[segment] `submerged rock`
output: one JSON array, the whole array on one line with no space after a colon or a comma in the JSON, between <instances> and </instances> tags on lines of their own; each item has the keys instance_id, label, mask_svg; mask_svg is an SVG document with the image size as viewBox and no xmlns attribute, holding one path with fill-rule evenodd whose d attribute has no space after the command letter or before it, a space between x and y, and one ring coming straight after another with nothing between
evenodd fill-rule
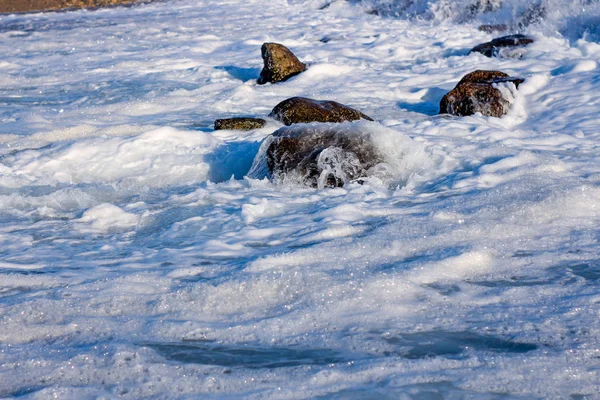
<instances>
[{"instance_id":1,"label":"submerged rock","mask_svg":"<svg viewBox=\"0 0 600 400\"><path fill-rule=\"evenodd\" d=\"M492 41L480 44L474 47L470 52L478 52L488 57L498 56L501 49L515 49L524 47L533 42L534 40L527 36L520 34L515 34L493 39ZM520 53L516 56L520 57Z\"/></svg>"},{"instance_id":2,"label":"submerged rock","mask_svg":"<svg viewBox=\"0 0 600 400\"><path fill-rule=\"evenodd\" d=\"M465 8L463 16L458 22L466 22L474 19L479 15L488 13L496 11L502 7L503 0L476 0Z\"/></svg>"},{"instance_id":3,"label":"submerged rock","mask_svg":"<svg viewBox=\"0 0 600 400\"><path fill-rule=\"evenodd\" d=\"M268 116L282 122L286 125L291 125L296 123L327 122L337 123L362 119L373 121L373 119L364 114L359 111L334 101L321 101L300 97L294 97L283 101L275 106Z\"/></svg>"},{"instance_id":4,"label":"submerged rock","mask_svg":"<svg viewBox=\"0 0 600 400\"><path fill-rule=\"evenodd\" d=\"M530 4L526 10L518 16L516 24L516 29L522 30L528 27L528 26L542 22L547 15L547 10L545 5L540 2Z\"/></svg>"},{"instance_id":5,"label":"submerged rock","mask_svg":"<svg viewBox=\"0 0 600 400\"><path fill-rule=\"evenodd\" d=\"M237 130L246 131L254 129L258 129L264 127L266 123L265 119L258 118L236 117L237 118L217 119L214 124L214 130Z\"/></svg>"},{"instance_id":6,"label":"submerged rock","mask_svg":"<svg viewBox=\"0 0 600 400\"><path fill-rule=\"evenodd\" d=\"M488 33L499 32L504 32L508 30L508 26L505 24L483 24L478 27L478 30L484 32Z\"/></svg>"},{"instance_id":7,"label":"submerged rock","mask_svg":"<svg viewBox=\"0 0 600 400\"><path fill-rule=\"evenodd\" d=\"M502 93L494 84L505 82L512 82L518 89L518 85L524 81L520 78L512 78L507 74L500 71L491 71L477 70L466 75L460 80L456 87L444 96L440 103L440 114L446 113L459 116L465 116L472 115L478 112L484 115L489 116L500 117L508 111L510 104L508 100L503 97Z\"/></svg>"},{"instance_id":8,"label":"submerged rock","mask_svg":"<svg viewBox=\"0 0 600 400\"><path fill-rule=\"evenodd\" d=\"M382 158L378 153L368 135L359 134L355 131L350 131L339 125L320 126L317 128L313 125L300 125L292 127L285 127L280 129L267 138L266 160L270 176L276 180L292 180L311 187L341 187L346 183L366 177L369 169L382 162Z\"/></svg>"},{"instance_id":9,"label":"submerged rock","mask_svg":"<svg viewBox=\"0 0 600 400\"><path fill-rule=\"evenodd\" d=\"M495 11L500 9L503 4L503 0L475 0L468 8L473 11L480 13L487 13Z\"/></svg>"},{"instance_id":10,"label":"submerged rock","mask_svg":"<svg viewBox=\"0 0 600 400\"><path fill-rule=\"evenodd\" d=\"M264 66L257 83L260 84L265 84L269 82L274 83L284 81L306 70L306 65L298 60L298 58L286 47L277 43L264 43L261 48L262 57L264 62Z\"/></svg>"}]
</instances>

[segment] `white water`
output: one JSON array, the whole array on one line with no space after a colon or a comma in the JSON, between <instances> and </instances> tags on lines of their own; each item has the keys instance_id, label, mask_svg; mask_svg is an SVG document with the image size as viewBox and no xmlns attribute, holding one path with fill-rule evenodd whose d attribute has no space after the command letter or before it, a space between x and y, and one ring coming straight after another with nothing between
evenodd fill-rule
<instances>
[{"instance_id":1,"label":"white water","mask_svg":"<svg viewBox=\"0 0 600 400\"><path fill-rule=\"evenodd\" d=\"M0 360L0 397L49 398L380 398L598 398L600 391L600 252L598 247L600 212L599 126L600 88L597 2L583 2L552 8L556 16L525 28L536 40L519 59L490 59L467 51L495 36L476 30L481 22L517 23L501 10L530 3L508 0L499 12L467 18L432 13L443 6L459 10L462 2L417 2L422 18L368 15L364 5L338 1L319 11L324 2L250 0L242 3L183 0L95 11L0 16ZM338 101L366 113L378 122L348 124L348 129L367 132L385 153L387 178L322 191L246 177L264 137L282 126L275 121L252 132L211 131L214 118L268 114L276 103L294 95ZM503 118L437 116L439 101L468 71L494 68L525 79ZM310 66L306 72L278 85L255 85L261 67L260 44L271 41L284 43Z\"/></svg>"},{"instance_id":2,"label":"white water","mask_svg":"<svg viewBox=\"0 0 600 400\"><path fill-rule=\"evenodd\" d=\"M597 42L600 38L599 24L600 2L596 0L573 0L569 1L555 0L539 0L533 1L511 0L439 0L435 1L425 0L348 0L358 5L368 12L390 17L430 20L439 23L503 24L516 31L538 31L550 36L559 34L572 40L576 40L583 37ZM330 4L335 4L341 1L337 0Z\"/></svg>"}]
</instances>

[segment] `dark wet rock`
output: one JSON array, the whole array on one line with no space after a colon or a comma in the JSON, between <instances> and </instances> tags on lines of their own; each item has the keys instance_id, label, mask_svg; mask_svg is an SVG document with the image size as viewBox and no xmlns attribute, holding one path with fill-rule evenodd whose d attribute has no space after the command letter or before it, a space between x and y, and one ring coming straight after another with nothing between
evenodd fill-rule
<instances>
[{"instance_id":1,"label":"dark wet rock","mask_svg":"<svg viewBox=\"0 0 600 400\"><path fill-rule=\"evenodd\" d=\"M364 114L359 111L334 101L321 101L300 97L294 97L283 101L275 106L269 116L284 123L286 125L291 125L296 123L327 122L337 123L362 119L373 121L373 119Z\"/></svg>"},{"instance_id":2,"label":"dark wet rock","mask_svg":"<svg viewBox=\"0 0 600 400\"><path fill-rule=\"evenodd\" d=\"M261 49L262 57L264 62L264 66L257 83L260 84L265 84L269 82L274 83L284 81L306 70L306 65L298 60L298 58L286 47L280 44L274 43L264 43Z\"/></svg>"},{"instance_id":3,"label":"dark wet rock","mask_svg":"<svg viewBox=\"0 0 600 400\"><path fill-rule=\"evenodd\" d=\"M237 130L246 131L254 129L258 129L264 127L266 123L265 119L256 118L236 117L238 118L217 119L214 124L214 130Z\"/></svg>"},{"instance_id":4,"label":"dark wet rock","mask_svg":"<svg viewBox=\"0 0 600 400\"><path fill-rule=\"evenodd\" d=\"M346 183L366 177L369 169L382 162L382 157L377 152L368 135L362 135L354 131L346 129L343 125L328 125L316 127L312 125L297 125L297 126L281 128L270 136L266 153L267 166L270 174L276 181L289 180L299 182L311 187L341 187Z\"/></svg>"},{"instance_id":5,"label":"dark wet rock","mask_svg":"<svg viewBox=\"0 0 600 400\"><path fill-rule=\"evenodd\" d=\"M526 46L534 41L533 39L527 36L520 34L515 34L493 39L492 41L477 45L470 52L478 52L488 57L498 56L500 49L511 48L521 48Z\"/></svg>"},{"instance_id":6,"label":"dark wet rock","mask_svg":"<svg viewBox=\"0 0 600 400\"><path fill-rule=\"evenodd\" d=\"M512 82L518 89L518 85L523 82L523 79L510 77L508 74L498 71L488 71L478 70L464 76L459 82L456 87L444 96L440 103L440 114L450 114L460 116L465 116L472 115L478 112L484 115L489 116L500 117L508 111L510 104L502 95L502 92L493 85L505 82Z\"/></svg>"},{"instance_id":7,"label":"dark wet rock","mask_svg":"<svg viewBox=\"0 0 600 400\"><path fill-rule=\"evenodd\" d=\"M489 33L500 32L504 32L508 30L508 26L504 24L483 24L478 27L478 30L484 32Z\"/></svg>"},{"instance_id":8,"label":"dark wet rock","mask_svg":"<svg viewBox=\"0 0 600 400\"><path fill-rule=\"evenodd\" d=\"M507 74L500 71L496 71L476 70L466 75L461 79L457 85L457 87L463 84L468 83L481 83L490 84L504 82L514 82L518 89L518 85L524 81L522 78L511 77Z\"/></svg>"},{"instance_id":9,"label":"dark wet rock","mask_svg":"<svg viewBox=\"0 0 600 400\"><path fill-rule=\"evenodd\" d=\"M440 112L461 116L473 115L477 112L487 116L500 117L508 111L508 102L504 100L499 90L487 84L478 84L468 83L454 89L443 98L440 104Z\"/></svg>"}]
</instances>

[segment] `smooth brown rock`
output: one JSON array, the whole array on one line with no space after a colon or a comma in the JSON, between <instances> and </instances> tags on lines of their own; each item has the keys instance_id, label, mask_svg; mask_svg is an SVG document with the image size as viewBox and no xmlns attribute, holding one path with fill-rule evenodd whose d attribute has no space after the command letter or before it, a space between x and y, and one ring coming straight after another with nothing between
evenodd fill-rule
<instances>
[{"instance_id":1,"label":"smooth brown rock","mask_svg":"<svg viewBox=\"0 0 600 400\"><path fill-rule=\"evenodd\" d=\"M264 43L261 48L261 52L264 63L263 69L257 82L259 84L265 84L269 82L274 83L284 81L306 70L306 65L298 60L298 58L286 47L280 44L274 43Z\"/></svg>"},{"instance_id":2,"label":"smooth brown rock","mask_svg":"<svg viewBox=\"0 0 600 400\"><path fill-rule=\"evenodd\" d=\"M465 83L481 83L490 84L504 82L513 82L517 88L524 80L521 78L511 77L507 74L503 72L499 71L476 70L466 75L461 79L457 85L457 87Z\"/></svg>"},{"instance_id":3,"label":"smooth brown rock","mask_svg":"<svg viewBox=\"0 0 600 400\"><path fill-rule=\"evenodd\" d=\"M266 153L268 171L275 180L291 179L311 187L341 187L346 183L366 176L368 169L381 162L381 158L370 141L367 135L349 134L347 130L342 129L338 126L333 125L319 128L308 126L298 126L282 128L272 134Z\"/></svg>"},{"instance_id":4,"label":"smooth brown rock","mask_svg":"<svg viewBox=\"0 0 600 400\"><path fill-rule=\"evenodd\" d=\"M264 119L257 118L237 117L235 118L217 119L214 124L214 130L237 130L246 131L261 128L265 126L266 122Z\"/></svg>"},{"instance_id":5,"label":"smooth brown rock","mask_svg":"<svg viewBox=\"0 0 600 400\"><path fill-rule=\"evenodd\" d=\"M520 78L512 78L508 74L498 71L488 71L478 70L464 76L459 82L456 87L444 96L440 103L440 114L450 114L460 116L465 116L472 115L478 112L484 115L489 116L500 117L508 111L510 104L507 100L503 98L501 91L493 86L494 83L509 82L513 82L516 87L524 80Z\"/></svg>"},{"instance_id":6,"label":"smooth brown rock","mask_svg":"<svg viewBox=\"0 0 600 400\"><path fill-rule=\"evenodd\" d=\"M338 123L346 121L352 121L362 119L373 121L373 119L364 114L359 111L334 101L321 101L300 97L294 97L283 101L274 107L274 108L268 116L282 122L286 125L291 125L297 123L324 122Z\"/></svg>"},{"instance_id":7,"label":"smooth brown rock","mask_svg":"<svg viewBox=\"0 0 600 400\"><path fill-rule=\"evenodd\" d=\"M474 47L470 52L478 52L488 57L492 57L497 55L501 49L506 48L515 48L524 47L531 43L533 43L533 39L524 35L518 34L510 35L494 39L489 42L483 43Z\"/></svg>"},{"instance_id":8,"label":"smooth brown rock","mask_svg":"<svg viewBox=\"0 0 600 400\"><path fill-rule=\"evenodd\" d=\"M489 116L500 117L508 111L509 104L502 96L500 91L488 84L465 83L445 95L440 104L440 113L446 113L459 116L465 116L472 115L479 112L483 115Z\"/></svg>"}]
</instances>

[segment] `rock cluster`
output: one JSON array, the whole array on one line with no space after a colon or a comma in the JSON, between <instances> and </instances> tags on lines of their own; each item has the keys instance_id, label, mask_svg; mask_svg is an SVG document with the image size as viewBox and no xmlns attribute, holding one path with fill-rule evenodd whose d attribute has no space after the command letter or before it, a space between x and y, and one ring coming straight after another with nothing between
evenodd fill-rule
<instances>
[{"instance_id":1,"label":"rock cluster","mask_svg":"<svg viewBox=\"0 0 600 400\"><path fill-rule=\"evenodd\" d=\"M510 103L503 97L501 91L494 86L494 84L505 82L510 82L514 83L516 87L524 80L520 78L511 78L508 74L498 71L488 71L478 70L464 76L454 88L441 99L440 106L440 114L450 114L460 116L465 116L472 115L479 112L483 115L488 116L500 117L508 111Z\"/></svg>"},{"instance_id":2,"label":"rock cluster","mask_svg":"<svg viewBox=\"0 0 600 400\"><path fill-rule=\"evenodd\" d=\"M303 97L291 97L277 104L268 116L288 126L278 130L267 138L266 163L271 177L293 175L310 187L338 187L366 176L369 169L383 161L366 135L357 135L335 124L363 119L373 121L370 117L355 109L331 100L316 100ZM440 114L450 114L458 116L466 116L478 113L487 116L500 117L508 111L510 104L498 87L499 83L510 82L518 88L523 79L511 77L504 72L477 70L464 76L455 87L440 100ZM276 43L264 43L261 50L264 66L257 81L259 85L282 82L305 71L307 67L284 45ZM0 6L0 12L8 12L63 8L96 7L129 3L149 2L153 0L4 0ZM520 34L515 34L497 38L474 47L470 52L478 52L489 57L498 56L502 50L523 48L533 42L533 38ZM263 128L267 121L261 118L235 117L215 120L214 130L241 130L246 131ZM502 0L475 0L467 9L467 15L475 15L496 10L502 6ZM534 4L520 16L521 24L526 25L540 21L548 12L543 6ZM482 25L479 29L488 32L508 30L507 25ZM293 124L330 123L316 129L314 125L292 126ZM322 38L321 42L326 43L330 38Z\"/></svg>"},{"instance_id":3,"label":"rock cluster","mask_svg":"<svg viewBox=\"0 0 600 400\"><path fill-rule=\"evenodd\" d=\"M285 125L316 122L327 123L338 123L362 119L373 121L373 119L359 111L335 101L322 101L301 97L292 97L281 102L275 106L269 115L269 117L281 122ZM262 118L234 117L236 118L217 119L214 124L214 130L228 129L233 130L249 130L263 128L267 122Z\"/></svg>"},{"instance_id":4,"label":"rock cluster","mask_svg":"<svg viewBox=\"0 0 600 400\"><path fill-rule=\"evenodd\" d=\"M340 187L351 181L361 182L368 174L369 170L383 161L367 135L356 134L338 123L363 120L374 121L370 117L355 109L331 100L316 100L303 97L291 97L274 106L268 117L287 125L267 137L263 145L263 153L268 175L278 181L291 179L311 187ZM440 114L450 114L458 116L466 116L478 113L487 116L500 117L508 111L510 104L497 85L509 81L517 87L524 79L511 77L504 72L477 70L464 76L455 87L442 98L440 104ZM306 70L306 65L300 62L286 46L274 43L264 43L261 49L264 65L258 84L282 82ZM498 48L513 46L525 46L533 41L522 35L510 35L478 46L471 50L492 56ZM237 118L219 119L215 121L215 129L251 130L264 127L266 122L263 118Z\"/></svg>"}]
</instances>

